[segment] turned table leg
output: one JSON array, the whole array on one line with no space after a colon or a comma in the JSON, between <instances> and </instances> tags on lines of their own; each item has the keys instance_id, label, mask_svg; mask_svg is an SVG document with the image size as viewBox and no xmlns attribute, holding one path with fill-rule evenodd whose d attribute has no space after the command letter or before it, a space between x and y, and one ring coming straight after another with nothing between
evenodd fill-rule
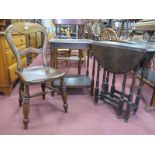
<instances>
[{"instance_id":1,"label":"turned table leg","mask_svg":"<svg viewBox=\"0 0 155 155\"><path fill-rule=\"evenodd\" d=\"M120 116L122 115L124 102L125 92L126 85L127 79L127 73L125 73L124 76L123 80L122 89L120 100L117 111L117 115Z\"/></svg>"},{"instance_id":2,"label":"turned table leg","mask_svg":"<svg viewBox=\"0 0 155 155\"><path fill-rule=\"evenodd\" d=\"M91 88L90 95L93 96L94 92L94 84L95 70L95 57L94 55L93 62L92 75L91 84Z\"/></svg>"},{"instance_id":3,"label":"turned table leg","mask_svg":"<svg viewBox=\"0 0 155 155\"><path fill-rule=\"evenodd\" d=\"M81 69L82 61L82 51L83 50L79 49L79 55L78 68L78 75L82 74L81 73Z\"/></svg>"},{"instance_id":4,"label":"turned table leg","mask_svg":"<svg viewBox=\"0 0 155 155\"><path fill-rule=\"evenodd\" d=\"M115 72L114 74L113 72L113 77L112 82L111 89L110 93L111 97L114 97L115 89L116 75Z\"/></svg>"},{"instance_id":5,"label":"turned table leg","mask_svg":"<svg viewBox=\"0 0 155 155\"><path fill-rule=\"evenodd\" d=\"M99 78L100 68L100 64L98 62L97 73L96 83L95 92L95 99L94 100L96 104L98 102L99 94Z\"/></svg>"},{"instance_id":6,"label":"turned table leg","mask_svg":"<svg viewBox=\"0 0 155 155\"><path fill-rule=\"evenodd\" d=\"M43 95L42 96L44 101L45 99L46 92L45 94L46 83L42 83L44 84L41 84L42 91Z\"/></svg>"},{"instance_id":7,"label":"turned table leg","mask_svg":"<svg viewBox=\"0 0 155 155\"><path fill-rule=\"evenodd\" d=\"M107 72L106 76L106 80L105 83L106 81L105 86L105 91L108 92L109 86L109 72L107 70L106 74Z\"/></svg>"},{"instance_id":8,"label":"turned table leg","mask_svg":"<svg viewBox=\"0 0 155 155\"><path fill-rule=\"evenodd\" d=\"M134 70L134 74L132 79L132 83L130 89L130 93L128 99L126 111L125 118L125 122L128 122L129 116L130 116L131 106L133 99L134 90L136 81L137 76L136 78L136 76L138 71L138 67L135 72Z\"/></svg>"},{"instance_id":9,"label":"turned table leg","mask_svg":"<svg viewBox=\"0 0 155 155\"><path fill-rule=\"evenodd\" d=\"M144 74L144 68L142 68L142 71L140 80L139 84L136 98L135 102L136 108L134 109L134 113L136 113L138 109L140 100L141 98L141 94L143 83L143 79L142 81Z\"/></svg>"},{"instance_id":10,"label":"turned table leg","mask_svg":"<svg viewBox=\"0 0 155 155\"><path fill-rule=\"evenodd\" d=\"M104 69L103 73L102 86L100 97L102 99L103 99L105 94L106 94L106 70Z\"/></svg>"},{"instance_id":11,"label":"turned table leg","mask_svg":"<svg viewBox=\"0 0 155 155\"><path fill-rule=\"evenodd\" d=\"M89 76L89 54L90 52L88 48L87 55L87 59L86 72L86 76Z\"/></svg>"}]
</instances>

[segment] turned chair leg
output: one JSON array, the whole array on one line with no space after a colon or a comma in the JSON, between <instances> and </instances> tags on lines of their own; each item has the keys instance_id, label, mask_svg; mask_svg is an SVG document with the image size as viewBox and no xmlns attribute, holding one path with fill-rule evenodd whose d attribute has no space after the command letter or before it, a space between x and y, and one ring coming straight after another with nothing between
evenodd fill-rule
<instances>
[{"instance_id":1,"label":"turned chair leg","mask_svg":"<svg viewBox=\"0 0 155 155\"><path fill-rule=\"evenodd\" d=\"M52 80L51 82L51 87L55 86L54 85L54 82ZM54 96L54 91L51 91L51 96Z\"/></svg>"},{"instance_id":2,"label":"turned chair leg","mask_svg":"<svg viewBox=\"0 0 155 155\"><path fill-rule=\"evenodd\" d=\"M19 88L19 105L21 108L22 104L22 100L23 102L22 97L23 87L23 83L20 81Z\"/></svg>"},{"instance_id":3,"label":"turned chair leg","mask_svg":"<svg viewBox=\"0 0 155 155\"><path fill-rule=\"evenodd\" d=\"M150 112L154 109L155 105L155 88L153 88L153 92L150 104L148 105L146 105L145 110L146 112Z\"/></svg>"},{"instance_id":4,"label":"turned chair leg","mask_svg":"<svg viewBox=\"0 0 155 155\"><path fill-rule=\"evenodd\" d=\"M30 108L29 99L29 86L24 84L24 89L23 102L23 107L22 105L23 109L24 120L23 118L24 129L27 129L28 127L29 119L28 115L29 115Z\"/></svg>"},{"instance_id":5,"label":"turned chair leg","mask_svg":"<svg viewBox=\"0 0 155 155\"><path fill-rule=\"evenodd\" d=\"M60 88L61 92L62 100L63 98L63 106L66 114L68 112L68 108L67 99L67 95L66 88L64 84L64 78L61 78Z\"/></svg>"},{"instance_id":6,"label":"turned chair leg","mask_svg":"<svg viewBox=\"0 0 155 155\"><path fill-rule=\"evenodd\" d=\"M153 92L150 105L151 106L155 107L155 88L153 88Z\"/></svg>"},{"instance_id":7,"label":"turned chair leg","mask_svg":"<svg viewBox=\"0 0 155 155\"><path fill-rule=\"evenodd\" d=\"M44 84L41 84L42 92L43 94L42 95L44 101L45 99L46 92L45 94L46 83L42 83Z\"/></svg>"}]
</instances>

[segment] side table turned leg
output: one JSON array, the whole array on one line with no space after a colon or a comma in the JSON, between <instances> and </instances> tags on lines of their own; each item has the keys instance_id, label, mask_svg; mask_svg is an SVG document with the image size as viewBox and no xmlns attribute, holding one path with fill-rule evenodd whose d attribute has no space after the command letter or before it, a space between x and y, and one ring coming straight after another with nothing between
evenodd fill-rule
<instances>
[{"instance_id":1,"label":"side table turned leg","mask_svg":"<svg viewBox=\"0 0 155 155\"><path fill-rule=\"evenodd\" d=\"M95 57L94 55L93 62L92 75L91 84L91 88L90 95L93 96L94 92L94 84L95 70Z\"/></svg>"},{"instance_id":2,"label":"side table turned leg","mask_svg":"<svg viewBox=\"0 0 155 155\"><path fill-rule=\"evenodd\" d=\"M46 83L42 83L44 84L41 84L42 91L43 95L42 94L43 100L45 100L46 92L45 94Z\"/></svg>"}]
</instances>

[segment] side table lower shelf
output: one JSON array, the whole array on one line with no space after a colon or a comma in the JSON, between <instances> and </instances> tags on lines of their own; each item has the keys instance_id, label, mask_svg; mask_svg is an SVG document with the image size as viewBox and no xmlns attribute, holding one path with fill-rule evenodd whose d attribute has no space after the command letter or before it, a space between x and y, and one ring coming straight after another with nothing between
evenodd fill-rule
<instances>
[{"instance_id":1,"label":"side table lower shelf","mask_svg":"<svg viewBox=\"0 0 155 155\"><path fill-rule=\"evenodd\" d=\"M90 88L91 86L91 80L89 76L83 75L78 75L80 76L76 75L65 75L65 79L64 77L65 81L65 84L67 88L83 88L87 87L85 88ZM54 86L56 87L60 86L60 80L58 80L54 82Z\"/></svg>"}]
</instances>

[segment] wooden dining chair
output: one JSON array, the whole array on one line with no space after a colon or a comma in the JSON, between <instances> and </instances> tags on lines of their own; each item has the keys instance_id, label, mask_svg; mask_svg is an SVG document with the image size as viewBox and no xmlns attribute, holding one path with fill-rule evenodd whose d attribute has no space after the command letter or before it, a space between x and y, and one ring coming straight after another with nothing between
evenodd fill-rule
<instances>
[{"instance_id":1,"label":"wooden dining chair","mask_svg":"<svg viewBox=\"0 0 155 155\"><path fill-rule=\"evenodd\" d=\"M61 63L61 66L63 66L67 67L67 71L69 74L69 69L71 65L69 64L71 64L70 61L72 61L77 62L78 68L78 73L76 74L80 75L81 73L81 64L85 59L86 61L86 58L84 54L86 53L81 50L77 50L63 49L57 49L56 54L56 68L58 69ZM71 38L69 30L66 30L66 36L69 40Z\"/></svg>"},{"instance_id":2,"label":"wooden dining chair","mask_svg":"<svg viewBox=\"0 0 155 155\"><path fill-rule=\"evenodd\" d=\"M155 70L154 70L150 68L149 67L149 66L145 68L144 71L144 76L142 80L143 84L143 85L147 85L151 88L153 89L151 96L151 100L149 104L146 105L145 110L147 112L151 112L154 108L155 110ZM140 80L141 77L140 75L141 73L141 69L140 69L137 75L137 76Z\"/></svg>"},{"instance_id":3,"label":"wooden dining chair","mask_svg":"<svg viewBox=\"0 0 155 155\"><path fill-rule=\"evenodd\" d=\"M150 60L146 66L144 74L143 83L144 85L148 85L149 87L153 89L153 91L151 95L151 99L149 104L146 105L145 110L147 112L151 112L154 108L155 110L155 56L153 56L151 60ZM149 34L145 33L133 31L131 36L131 40L137 42L142 43L146 43L145 41L149 42L150 40L153 41L153 36L149 36ZM140 79L142 77L140 76L141 70L139 70L139 73L137 75L138 79Z\"/></svg>"},{"instance_id":4,"label":"wooden dining chair","mask_svg":"<svg viewBox=\"0 0 155 155\"><path fill-rule=\"evenodd\" d=\"M102 30L101 29L101 24L97 22L95 22L92 27L93 36L93 40L97 40L96 41L100 40Z\"/></svg>"},{"instance_id":5,"label":"wooden dining chair","mask_svg":"<svg viewBox=\"0 0 155 155\"><path fill-rule=\"evenodd\" d=\"M102 33L101 38L101 40L108 41L118 41L119 39L117 35L116 31L115 31L111 28L105 28Z\"/></svg>"},{"instance_id":6,"label":"wooden dining chair","mask_svg":"<svg viewBox=\"0 0 155 155\"><path fill-rule=\"evenodd\" d=\"M64 72L62 72L50 67L47 62L46 58L46 54L48 43L48 36L45 27L35 23L31 23L27 22L28 23L22 22L18 22L20 23L15 23L7 27L6 32L6 36L8 43L14 54L16 58L17 62L17 74L19 78L20 82L19 91L19 105L22 106L23 110L24 119L23 120L24 126L24 130L28 128L29 119L30 103L30 98L33 97L37 96L42 95L43 99L45 99L45 95L48 93L54 92L58 92L61 94L63 102L63 106L65 110L66 114L67 112L68 106L67 101L67 97L66 88L64 84ZM21 33L27 35L37 32L42 32L43 36L43 47L39 49L29 47L22 51L19 50L14 43L13 40L12 34L15 33ZM30 53L36 53L41 54L42 58L42 66L38 66L23 68L21 58L23 56L28 54ZM32 85L37 85L35 84L40 84L42 89L42 92L32 95L30 95L29 90L29 86ZM61 84L60 88L56 88L52 87L51 83L59 78L61 82ZM46 87L48 90L50 91L46 91Z\"/></svg>"},{"instance_id":7,"label":"wooden dining chair","mask_svg":"<svg viewBox=\"0 0 155 155\"><path fill-rule=\"evenodd\" d=\"M155 57L153 57L146 66L144 70L144 76L142 80L143 81L143 85L147 85L151 88L152 88L153 91L152 91L150 103L146 105L145 110L147 112L151 112L154 108L155 110ZM141 75L141 70L140 68L138 75L137 73L137 78L139 79L141 78L140 73Z\"/></svg>"}]
</instances>

